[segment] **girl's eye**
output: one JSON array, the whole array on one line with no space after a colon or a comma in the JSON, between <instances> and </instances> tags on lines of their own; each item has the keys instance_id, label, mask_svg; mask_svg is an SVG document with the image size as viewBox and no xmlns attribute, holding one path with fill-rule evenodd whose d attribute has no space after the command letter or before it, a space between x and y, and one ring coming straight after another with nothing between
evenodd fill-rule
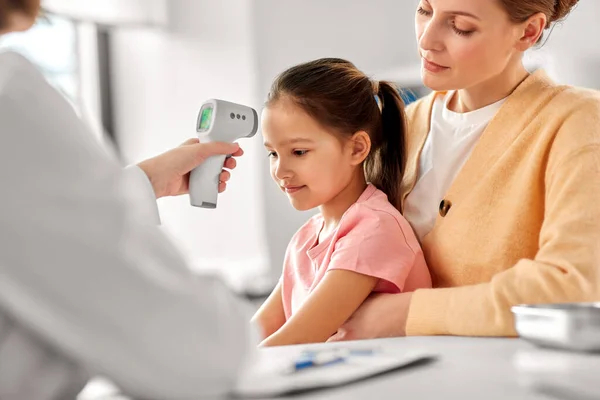
<instances>
[{"instance_id":1,"label":"girl's eye","mask_svg":"<svg viewBox=\"0 0 600 400\"><path fill-rule=\"evenodd\" d=\"M270 158L277 157L277 153L273 151L269 151L268 153L268 157Z\"/></svg>"},{"instance_id":2,"label":"girl's eye","mask_svg":"<svg viewBox=\"0 0 600 400\"><path fill-rule=\"evenodd\" d=\"M418 7L417 12L422 15L427 16L429 16L433 13L430 11L425 10L423 7Z\"/></svg>"},{"instance_id":3,"label":"girl's eye","mask_svg":"<svg viewBox=\"0 0 600 400\"><path fill-rule=\"evenodd\" d=\"M293 154L297 156L302 156L308 153L308 150L295 150L294 149Z\"/></svg>"}]
</instances>

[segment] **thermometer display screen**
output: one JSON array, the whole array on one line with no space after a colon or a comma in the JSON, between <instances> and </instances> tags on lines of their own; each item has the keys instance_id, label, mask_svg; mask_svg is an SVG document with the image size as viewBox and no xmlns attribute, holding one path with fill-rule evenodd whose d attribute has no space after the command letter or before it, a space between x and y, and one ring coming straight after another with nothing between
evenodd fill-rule
<instances>
[{"instance_id":1,"label":"thermometer display screen","mask_svg":"<svg viewBox=\"0 0 600 400\"><path fill-rule=\"evenodd\" d=\"M213 112L213 108L212 107L208 107L203 109L202 108L200 119L199 118L199 123L198 130L203 131L207 130L210 128L212 117Z\"/></svg>"}]
</instances>

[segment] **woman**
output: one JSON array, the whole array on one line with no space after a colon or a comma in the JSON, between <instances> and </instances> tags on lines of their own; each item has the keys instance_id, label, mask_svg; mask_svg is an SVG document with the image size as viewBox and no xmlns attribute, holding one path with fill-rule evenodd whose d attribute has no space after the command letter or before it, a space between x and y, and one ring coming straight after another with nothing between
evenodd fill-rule
<instances>
[{"instance_id":1,"label":"woman","mask_svg":"<svg viewBox=\"0 0 600 400\"><path fill-rule=\"evenodd\" d=\"M194 279L177 249L166 239L153 221L157 214L155 198L186 193L189 171L213 154L242 154L237 145L223 143L199 144L196 140L126 170L121 169L115 159L102 149L68 104L22 56L4 52L0 57L0 179L3 188L0 198L0 399L73 399L92 375L106 376L126 393L137 398L193 398L223 394L231 388L238 369L251 343L239 335L248 329L248 317L236 305L235 298L218 282L209 278ZM38 13L39 0L2 0L0 4L0 33L28 29ZM232 158L225 166L232 169L236 164ZM220 180L226 181L230 174L224 171Z\"/></svg>"},{"instance_id":2,"label":"woman","mask_svg":"<svg viewBox=\"0 0 600 400\"><path fill-rule=\"evenodd\" d=\"M407 173L402 187L404 214L420 238L435 288L394 295L381 294L367 301L331 340L340 340L405 335L449 335L510 336L515 334L510 307L518 303L579 302L600 300L600 98L599 93L555 84L541 70L530 74L522 64L523 53L541 41L543 32L555 22L564 18L576 4L578 0L421 0L416 13L416 27L424 84L435 92L408 108L409 128Z\"/></svg>"}]
</instances>

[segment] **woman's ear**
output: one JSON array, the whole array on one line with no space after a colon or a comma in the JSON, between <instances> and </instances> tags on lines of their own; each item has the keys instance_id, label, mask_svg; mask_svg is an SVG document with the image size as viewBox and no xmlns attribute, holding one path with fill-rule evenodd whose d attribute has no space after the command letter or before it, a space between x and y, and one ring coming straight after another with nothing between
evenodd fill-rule
<instances>
[{"instance_id":1,"label":"woman's ear","mask_svg":"<svg viewBox=\"0 0 600 400\"><path fill-rule=\"evenodd\" d=\"M371 141L369 136L367 132L363 131L358 131L352 135L348 143L350 151L350 159L352 165L359 165L366 159L370 152L371 148Z\"/></svg>"},{"instance_id":2,"label":"woman's ear","mask_svg":"<svg viewBox=\"0 0 600 400\"><path fill-rule=\"evenodd\" d=\"M517 45L518 50L523 51L523 52L536 45L539 39L542 35L546 27L547 23L547 16L543 13L538 13L533 15L520 25L521 29L520 36Z\"/></svg>"}]
</instances>

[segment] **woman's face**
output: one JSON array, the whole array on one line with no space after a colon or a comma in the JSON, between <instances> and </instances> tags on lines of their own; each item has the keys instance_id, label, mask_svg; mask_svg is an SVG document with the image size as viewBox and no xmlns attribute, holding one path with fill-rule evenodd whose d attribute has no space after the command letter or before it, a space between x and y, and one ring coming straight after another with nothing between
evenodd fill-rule
<instances>
[{"instance_id":1,"label":"woman's face","mask_svg":"<svg viewBox=\"0 0 600 400\"><path fill-rule=\"evenodd\" d=\"M511 22L508 15L498 0L421 0L416 12L415 25L422 65L421 71L424 85L434 90L450 90L467 89L489 80L500 74L516 60L520 60L522 53L515 47L523 31L519 32L519 26Z\"/></svg>"}]
</instances>

